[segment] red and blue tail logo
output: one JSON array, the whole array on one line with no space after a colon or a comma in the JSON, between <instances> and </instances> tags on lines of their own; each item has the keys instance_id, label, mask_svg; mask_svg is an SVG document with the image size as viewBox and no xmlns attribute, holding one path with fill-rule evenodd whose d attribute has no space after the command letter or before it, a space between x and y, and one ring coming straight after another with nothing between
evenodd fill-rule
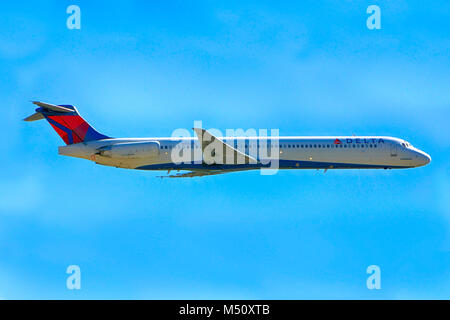
<instances>
[{"instance_id":1,"label":"red and blue tail logo","mask_svg":"<svg viewBox=\"0 0 450 320\"><path fill-rule=\"evenodd\" d=\"M45 118L67 145L83 142L111 138L98 132L81 117L75 107L71 105L52 105L47 103L37 102L32 102L41 107L37 109L35 114L25 119L27 121L33 121Z\"/></svg>"}]
</instances>

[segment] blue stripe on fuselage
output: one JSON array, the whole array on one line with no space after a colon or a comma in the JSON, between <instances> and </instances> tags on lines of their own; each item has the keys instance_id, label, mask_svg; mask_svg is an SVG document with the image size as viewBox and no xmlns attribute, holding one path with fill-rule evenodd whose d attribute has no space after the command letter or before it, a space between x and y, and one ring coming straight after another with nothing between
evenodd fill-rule
<instances>
[{"instance_id":1,"label":"blue stripe on fuselage","mask_svg":"<svg viewBox=\"0 0 450 320\"><path fill-rule=\"evenodd\" d=\"M366 164L339 163L327 162L302 161L292 160L279 160L279 169L367 169L374 168L372 169L395 168L409 168L409 166L376 165ZM250 169L270 168L270 163L266 165L260 164L251 164L229 165L220 165L216 164L212 165L189 163L176 164L172 163L164 163L162 164L154 164L137 167L136 169L145 170L219 170Z\"/></svg>"}]
</instances>

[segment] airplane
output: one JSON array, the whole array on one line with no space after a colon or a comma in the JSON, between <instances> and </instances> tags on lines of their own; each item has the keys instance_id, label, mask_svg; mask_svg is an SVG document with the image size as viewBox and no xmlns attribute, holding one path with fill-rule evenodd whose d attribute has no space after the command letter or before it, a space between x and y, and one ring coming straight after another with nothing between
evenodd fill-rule
<instances>
[{"instance_id":1,"label":"airplane","mask_svg":"<svg viewBox=\"0 0 450 320\"><path fill-rule=\"evenodd\" d=\"M184 172L162 177L176 178L197 177L259 169L302 169L321 169L325 172L329 169L395 169L420 167L430 163L431 157L402 139L383 136L315 136L257 137L218 137L203 128L193 128L197 137L131 138L113 138L97 131L84 120L73 105L58 105L37 101L31 101L38 107L33 114L23 120L28 121L46 119L67 145L58 147L59 154L93 161L98 164L130 169L149 170L180 171Z\"/></svg>"}]
</instances>

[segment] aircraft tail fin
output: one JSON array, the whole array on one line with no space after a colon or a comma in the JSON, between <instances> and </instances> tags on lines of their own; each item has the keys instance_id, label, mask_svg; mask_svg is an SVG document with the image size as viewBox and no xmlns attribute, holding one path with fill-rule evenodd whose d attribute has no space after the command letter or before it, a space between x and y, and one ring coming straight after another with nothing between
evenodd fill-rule
<instances>
[{"instance_id":1,"label":"aircraft tail fin","mask_svg":"<svg viewBox=\"0 0 450 320\"><path fill-rule=\"evenodd\" d=\"M45 118L67 145L87 141L106 139L111 137L109 137L100 133L87 123L79 114L76 108L71 105L55 105L37 101L33 101L32 103L38 106L34 114L24 119L24 121L37 121Z\"/></svg>"}]
</instances>

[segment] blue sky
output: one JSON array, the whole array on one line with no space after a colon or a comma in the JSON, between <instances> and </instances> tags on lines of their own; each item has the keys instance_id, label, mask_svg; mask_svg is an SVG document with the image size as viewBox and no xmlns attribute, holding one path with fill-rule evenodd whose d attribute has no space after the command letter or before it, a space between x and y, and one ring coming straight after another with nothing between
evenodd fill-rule
<instances>
[{"instance_id":1,"label":"blue sky","mask_svg":"<svg viewBox=\"0 0 450 320\"><path fill-rule=\"evenodd\" d=\"M0 190L0 298L62 298L272 299L335 298L349 299L450 298L449 125L450 116L449 1L379 1L188 1L60 1L3 3L0 18L0 94L3 104L2 146ZM194 179L157 179L159 173L135 171L99 166L83 160L57 155L57 146L64 144L45 121L27 123L20 121L34 111L30 99L77 106L83 116L101 132L116 137L170 136L175 128L191 128L195 120L201 120L206 128L279 128L282 135L386 135L404 138L433 157L430 165L412 170L284 171L272 176L261 176L257 171ZM66 290L67 265L80 265L82 276L82 290ZM66 7L72 3L81 7L81 30L66 29ZM366 268L373 263L381 268L381 290L366 289ZM367 8L371 4L380 5L382 30L367 30Z\"/></svg>"}]
</instances>

